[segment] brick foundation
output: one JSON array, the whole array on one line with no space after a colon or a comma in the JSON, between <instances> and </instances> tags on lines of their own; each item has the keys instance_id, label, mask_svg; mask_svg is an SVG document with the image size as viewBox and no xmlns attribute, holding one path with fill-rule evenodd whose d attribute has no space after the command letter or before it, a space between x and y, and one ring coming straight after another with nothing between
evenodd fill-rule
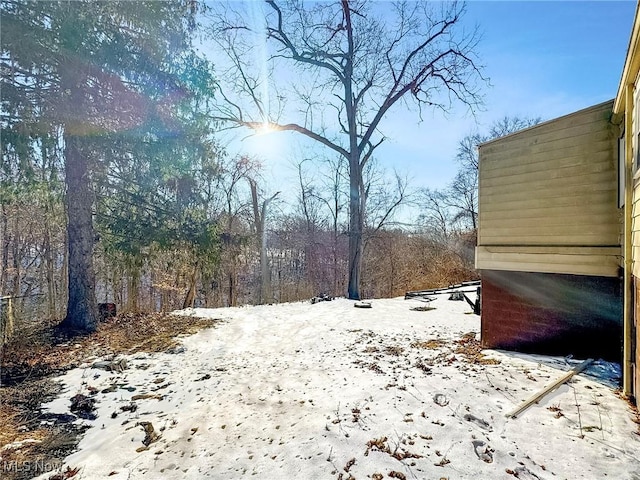
<instances>
[{"instance_id":1,"label":"brick foundation","mask_svg":"<svg viewBox=\"0 0 640 480\"><path fill-rule=\"evenodd\" d=\"M633 280L635 291L635 308L633 317L632 338L632 351L635 352L632 356L633 360L633 390L633 395L635 399L636 405L640 406L640 320L640 278L634 276Z\"/></svg>"},{"instance_id":2,"label":"brick foundation","mask_svg":"<svg viewBox=\"0 0 640 480\"><path fill-rule=\"evenodd\" d=\"M616 278L520 272L494 271L484 270L482 274L482 313L481 328L482 342L484 347L554 355L573 355L578 358L601 358L618 362L622 359L622 327L623 311L621 281Z\"/></svg>"}]
</instances>

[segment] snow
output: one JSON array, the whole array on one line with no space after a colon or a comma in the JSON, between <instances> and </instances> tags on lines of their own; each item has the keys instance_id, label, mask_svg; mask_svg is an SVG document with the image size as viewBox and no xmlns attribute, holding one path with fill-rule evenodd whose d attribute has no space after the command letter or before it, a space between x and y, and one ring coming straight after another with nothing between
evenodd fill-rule
<instances>
[{"instance_id":1,"label":"snow","mask_svg":"<svg viewBox=\"0 0 640 480\"><path fill-rule=\"evenodd\" d=\"M410 310L427 304L419 300L387 299L373 300L371 309L354 308L352 301L342 299L314 304L307 302L251 307L188 310L181 314L225 319L214 327L182 339L183 347L174 353L140 354L127 357L128 368L119 374L85 366L60 376L65 391L46 408L53 413L69 413L70 398L79 393L89 394L88 387L97 388L97 420L77 420L94 426L85 433L78 451L65 459L65 465L81 468L81 478L137 479L142 478L191 479L211 478L324 479L370 478L525 479L640 479L640 440L630 407L613 390L620 376L619 366L600 361L515 418L507 419L505 414L577 364L577 360L484 350L485 358L500 361L496 364L473 362L462 353L455 353L464 334L479 331L480 322L465 303L441 296L429 304L437 308L428 312ZM145 433L136 422L151 422L162 438L142 450ZM136 412L122 411L120 407L130 405L133 396L147 393L155 396L136 400ZM111 393L101 392L114 383L119 387Z\"/></svg>"}]
</instances>

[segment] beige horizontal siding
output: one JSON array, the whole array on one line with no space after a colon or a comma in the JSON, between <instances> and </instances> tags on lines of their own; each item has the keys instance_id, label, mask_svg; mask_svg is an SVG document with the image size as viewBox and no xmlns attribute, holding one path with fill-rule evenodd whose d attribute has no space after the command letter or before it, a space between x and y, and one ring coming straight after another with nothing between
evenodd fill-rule
<instances>
[{"instance_id":1,"label":"beige horizontal siding","mask_svg":"<svg viewBox=\"0 0 640 480\"><path fill-rule=\"evenodd\" d=\"M609 102L488 143L480 147L479 188L479 203L478 268L615 276L620 262L621 226L622 218L617 206L617 140L610 122L611 106ZM615 255L586 249L585 247L617 247ZM560 253L539 249L546 246L565 246L570 250ZM537 252L514 251L525 246L536 246ZM507 246L512 250L485 250L497 246ZM638 226L640 231L640 201L638 207Z\"/></svg>"},{"instance_id":2,"label":"beige horizontal siding","mask_svg":"<svg viewBox=\"0 0 640 480\"><path fill-rule=\"evenodd\" d=\"M568 208L582 206L584 199L578 197L567 195L557 195L554 197L544 197L516 199L511 198L507 201L491 201L491 198L486 198L482 206L483 213L496 212L501 212L500 215L513 214L514 216L521 217L520 209L527 208L531 215L536 215L547 218L550 215L560 215ZM615 198L616 192L609 189L610 190L594 191L591 194L591 201L595 208L609 209L609 203Z\"/></svg>"},{"instance_id":3,"label":"beige horizontal siding","mask_svg":"<svg viewBox=\"0 0 640 480\"><path fill-rule=\"evenodd\" d=\"M588 109L586 109L552 121L547 122L487 143L481 146L488 155L498 152L504 153L512 149L519 150L527 146L552 142L558 140L564 141L585 133L591 133L599 131L598 125L610 123L611 113L611 101Z\"/></svg>"},{"instance_id":4,"label":"beige horizontal siding","mask_svg":"<svg viewBox=\"0 0 640 480\"><path fill-rule=\"evenodd\" d=\"M534 272L591 275L615 277L619 275L619 267L621 263L621 247L615 247L531 247L486 247L478 246L476 250L476 269L522 271Z\"/></svg>"},{"instance_id":5,"label":"beige horizontal siding","mask_svg":"<svg viewBox=\"0 0 640 480\"><path fill-rule=\"evenodd\" d=\"M579 185L575 186L565 186L563 190L553 189L547 189L536 192L536 196L532 196L529 192L519 189L508 191L501 191L507 189L490 189L490 193L480 191L480 215L484 214L483 210L485 205L498 204L507 206L519 202L527 203L532 208L539 208L540 205L546 205L550 202L566 202L567 205L583 206L585 201L585 185ZM587 189L595 196L606 196L613 199L618 188L613 188L608 182L605 184L596 184ZM520 204L519 209L523 209L527 207Z\"/></svg>"},{"instance_id":6,"label":"beige horizontal siding","mask_svg":"<svg viewBox=\"0 0 640 480\"><path fill-rule=\"evenodd\" d=\"M536 199L535 205L530 205L530 201L526 200L517 201L513 201L509 203L500 202L483 204L483 211L492 213L491 218L496 218L502 221L503 219L542 218L551 219L562 218L567 208L581 206L583 200L578 197L554 197L556 198ZM606 192L597 192L593 194L591 200L594 204L591 208L591 213L609 213L610 207L605 203L615 200L611 191ZM622 219L620 212L619 218Z\"/></svg>"},{"instance_id":7,"label":"beige horizontal siding","mask_svg":"<svg viewBox=\"0 0 640 480\"><path fill-rule=\"evenodd\" d=\"M530 229L532 220L544 218L544 224L539 226L546 228L575 226L577 229L594 228L597 226L590 225L592 216L600 214L599 210L609 213L605 208L590 208L588 213L580 213L568 218L564 218L564 212L549 209L549 213L535 215L536 210L527 210L526 215L518 216L512 213L508 216L502 214L483 221L483 228L491 230L497 230L502 229L505 222L509 223L508 229L515 232L518 229ZM616 216L607 217L604 222L596 227L601 227L604 225L618 225L619 223Z\"/></svg>"},{"instance_id":8,"label":"beige horizontal siding","mask_svg":"<svg viewBox=\"0 0 640 480\"><path fill-rule=\"evenodd\" d=\"M566 225L558 224L552 225L540 223L536 230L532 230L530 223L526 226L514 226L490 227L488 232L483 233L481 245L509 245L520 244L527 245L528 243L509 241L509 239L516 238L549 238L556 239L553 241L549 241L548 245L574 245L609 246L617 243L620 234L614 227L615 223L591 224L587 225L572 222L568 217ZM485 242L487 238L503 239L498 243L489 244ZM584 237L584 241L579 241ZM598 236L602 240L597 240Z\"/></svg>"},{"instance_id":9,"label":"beige horizontal siding","mask_svg":"<svg viewBox=\"0 0 640 480\"><path fill-rule=\"evenodd\" d=\"M612 167L611 162L595 162L586 164L567 167L555 167L549 170L523 174L496 176L489 179L482 177L479 186L490 189L494 186L513 188L523 186L527 187L528 191L546 189L555 182L563 182L564 185L583 185L587 186L597 183L608 183L605 181L610 179ZM586 152L582 159L589 155Z\"/></svg>"},{"instance_id":10,"label":"beige horizontal siding","mask_svg":"<svg viewBox=\"0 0 640 480\"><path fill-rule=\"evenodd\" d=\"M523 164L517 161L518 157L514 159L512 155L501 160L496 160L493 155L483 160L483 178L486 179L508 175L528 174L548 171L549 162L552 160L557 168L569 167L574 168L584 165L584 157L585 153L591 153L591 163L602 163L609 164L611 161L611 153L609 150L611 142L609 137L605 141L601 141L590 143L591 148L591 152L586 152L584 145L568 148L564 148L549 152L543 157L537 157L538 161L534 161Z\"/></svg>"},{"instance_id":11,"label":"beige horizontal siding","mask_svg":"<svg viewBox=\"0 0 640 480\"><path fill-rule=\"evenodd\" d=\"M633 198L632 221L631 228L632 232L631 237L633 253L632 254L632 269L633 273L636 277L640 277L640 182L636 182L633 192Z\"/></svg>"},{"instance_id":12,"label":"beige horizontal siding","mask_svg":"<svg viewBox=\"0 0 640 480\"><path fill-rule=\"evenodd\" d=\"M486 152L490 157L485 161L485 165L488 170L516 165L518 164L517 157L523 154L533 156L530 163L534 165L552 160L558 160L562 158L568 158L582 155L585 151L585 143L589 143L595 150L606 149L610 140L608 131L596 131L582 134L576 137L568 138L559 148L556 142L551 142L540 144L523 145L520 149L511 149L492 153Z\"/></svg>"}]
</instances>

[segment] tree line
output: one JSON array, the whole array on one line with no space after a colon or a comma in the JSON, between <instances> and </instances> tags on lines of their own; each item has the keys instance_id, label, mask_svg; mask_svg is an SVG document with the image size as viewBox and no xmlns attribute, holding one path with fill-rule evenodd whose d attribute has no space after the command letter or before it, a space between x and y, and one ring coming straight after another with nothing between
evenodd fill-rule
<instances>
[{"instance_id":1,"label":"tree line","mask_svg":"<svg viewBox=\"0 0 640 480\"><path fill-rule=\"evenodd\" d=\"M20 317L61 319L65 328L84 331L95 330L99 317L97 303L114 302L124 311L167 310L192 306L219 306L299 300L322 293L358 298L400 295L408 290L464 280L472 277L477 173L459 153L461 172L447 191L443 205L434 203L443 192L431 191L413 192L401 176L383 176L373 152L385 139L381 131L386 113L397 105L449 110L456 101L472 109L481 101L477 81L483 79L472 53L478 36L457 31L464 5L401 2L383 16L375 2L345 0L304 7L297 2L268 0L259 11L259 32L242 10L256 4L216 3L212 6L191 0L155 2L73 1L32 2L1 0L2 156L0 187L0 291L11 298ZM261 161L233 151L221 140L224 129L235 128L293 130L316 141L331 153L297 161L296 201L288 205L263 179ZM400 206L414 203L425 213L410 226L393 223ZM251 36L258 32L265 48L263 65L253 65ZM223 60L214 63L200 52L203 44L211 45ZM300 73L286 81L273 72L284 64Z\"/></svg>"}]
</instances>

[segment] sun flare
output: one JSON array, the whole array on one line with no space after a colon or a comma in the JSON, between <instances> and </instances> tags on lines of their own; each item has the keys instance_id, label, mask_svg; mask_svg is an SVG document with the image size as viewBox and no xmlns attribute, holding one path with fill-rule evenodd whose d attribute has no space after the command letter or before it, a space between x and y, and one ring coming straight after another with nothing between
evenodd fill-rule
<instances>
[{"instance_id":1,"label":"sun flare","mask_svg":"<svg viewBox=\"0 0 640 480\"><path fill-rule=\"evenodd\" d=\"M282 136L282 134L278 134L278 129L267 123L263 123L260 127L254 129L254 134L247 138L247 145L253 154L270 158L276 158L281 157L286 154L286 149L285 140Z\"/></svg>"},{"instance_id":2,"label":"sun flare","mask_svg":"<svg viewBox=\"0 0 640 480\"><path fill-rule=\"evenodd\" d=\"M255 130L255 135L258 136L263 136L277 131L278 130L268 123L264 122L260 127Z\"/></svg>"}]
</instances>

